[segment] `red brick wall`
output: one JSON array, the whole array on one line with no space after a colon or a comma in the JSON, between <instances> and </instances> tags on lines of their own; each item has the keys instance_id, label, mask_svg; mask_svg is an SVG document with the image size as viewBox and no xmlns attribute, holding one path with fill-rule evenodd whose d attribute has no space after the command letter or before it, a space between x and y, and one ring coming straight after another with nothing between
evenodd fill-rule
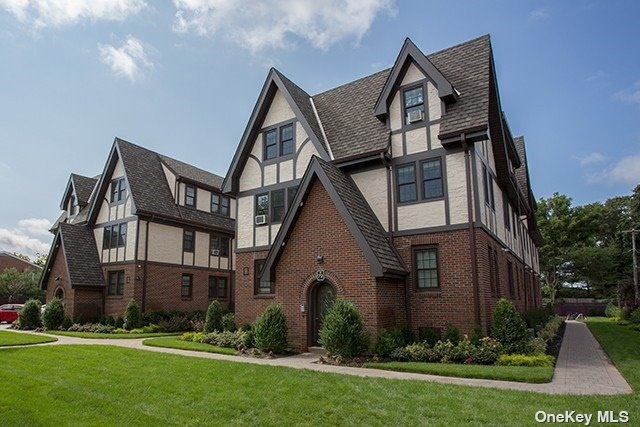
<instances>
[{"instance_id":1,"label":"red brick wall","mask_svg":"<svg viewBox=\"0 0 640 427\"><path fill-rule=\"evenodd\" d=\"M288 320L289 345L296 350L306 350L308 343L309 290L315 284L315 275L318 268L326 271L327 280L335 287L338 297L354 302L362 314L368 331L375 338L379 326L394 327L397 321L404 322L404 315L398 295L402 295L403 282L395 284L390 281L378 281L370 275L368 263L332 201L320 182L316 181L313 185L291 233L275 271L275 294L269 298L253 295L253 260L266 257L266 253L238 253L236 262L239 276L245 266L249 269L250 275L239 277L236 295L236 317L239 323L252 323L266 306L273 302L282 305ZM320 264L315 258L321 254L325 260ZM305 312L301 313L301 304L305 304Z\"/></svg>"},{"instance_id":2,"label":"red brick wall","mask_svg":"<svg viewBox=\"0 0 640 427\"><path fill-rule=\"evenodd\" d=\"M0 272L2 272L6 269L14 268L19 271L23 271L27 269L37 269L29 263L11 256L3 254L0 254Z\"/></svg>"},{"instance_id":3,"label":"red brick wall","mask_svg":"<svg viewBox=\"0 0 640 427\"><path fill-rule=\"evenodd\" d=\"M46 290L45 301L50 301L55 297L57 289L61 288L64 293L63 301L66 314L73 318L74 312L74 291L70 286L68 278L68 273L66 263L64 257L63 247L61 246L58 250L55 257L52 261L51 267L46 285Z\"/></svg>"},{"instance_id":4,"label":"red brick wall","mask_svg":"<svg viewBox=\"0 0 640 427\"><path fill-rule=\"evenodd\" d=\"M80 317L86 322L95 322L100 320L100 318L103 314L103 289L99 288L97 289L88 287L86 288L74 288L73 311L73 318L76 319Z\"/></svg>"}]
</instances>

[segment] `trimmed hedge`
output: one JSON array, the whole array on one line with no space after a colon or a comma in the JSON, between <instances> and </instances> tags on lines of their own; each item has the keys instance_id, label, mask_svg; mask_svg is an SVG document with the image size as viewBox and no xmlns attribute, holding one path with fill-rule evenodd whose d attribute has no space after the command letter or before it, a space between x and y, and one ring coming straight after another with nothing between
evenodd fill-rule
<instances>
[{"instance_id":1,"label":"trimmed hedge","mask_svg":"<svg viewBox=\"0 0 640 427\"><path fill-rule=\"evenodd\" d=\"M41 304L39 300L32 299L27 301L22 308L20 312L19 319L19 325L20 329L35 329L41 326Z\"/></svg>"},{"instance_id":2,"label":"trimmed hedge","mask_svg":"<svg viewBox=\"0 0 640 427\"><path fill-rule=\"evenodd\" d=\"M360 355L368 346L368 338L365 332L361 314L353 303L345 300L337 300L328 310L325 315L322 326L319 332L320 342L330 356L346 358Z\"/></svg>"},{"instance_id":3,"label":"trimmed hedge","mask_svg":"<svg viewBox=\"0 0 640 427\"><path fill-rule=\"evenodd\" d=\"M272 304L266 308L262 315L255 321L253 328L256 349L266 352L281 353L287 348L287 320L281 306L276 304Z\"/></svg>"},{"instance_id":4,"label":"trimmed hedge","mask_svg":"<svg viewBox=\"0 0 640 427\"><path fill-rule=\"evenodd\" d=\"M522 317L518 312L515 307L510 301L503 298L499 300L493 314L493 322L491 336L500 342L504 347L505 353L522 353L526 351L526 347L528 340L528 335L526 325Z\"/></svg>"},{"instance_id":5,"label":"trimmed hedge","mask_svg":"<svg viewBox=\"0 0 640 427\"><path fill-rule=\"evenodd\" d=\"M203 332L207 333L216 332L222 331L223 327L222 320L223 320L222 313L222 309L220 304L217 300L213 300L209 306L206 315L206 319L204 325Z\"/></svg>"},{"instance_id":6,"label":"trimmed hedge","mask_svg":"<svg viewBox=\"0 0 640 427\"><path fill-rule=\"evenodd\" d=\"M521 354L504 354L499 357L496 364L503 366L507 366L548 367L554 366L555 359L552 355L542 354L527 355Z\"/></svg>"},{"instance_id":7,"label":"trimmed hedge","mask_svg":"<svg viewBox=\"0 0 640 427\"><path fill-rule=\"evenodd\" d=\"M128 304L125 311L124 322L124 329L131 330L139 327L141 323L141 316L139 308L135 299L131 299Z\"/></svg>"},{"instance_id":8,"label":"trimmed hedge","mask_svg":"<svg viewBox=\"0 0 640 427\"><path fill-rule=\"evenodd\" d=\"M42 321L46 329L51 330L55 330L59 329L62 325L65 319L65 315L64 308L62 301L58 298L53 298L47 305L44 312L42 316Z\"/></svg>"}]
</instances>

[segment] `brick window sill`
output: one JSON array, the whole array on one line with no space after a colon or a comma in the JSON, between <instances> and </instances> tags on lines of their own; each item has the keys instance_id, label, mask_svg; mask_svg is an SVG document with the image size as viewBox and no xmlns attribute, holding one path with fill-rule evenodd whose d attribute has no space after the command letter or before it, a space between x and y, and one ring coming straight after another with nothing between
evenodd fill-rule
<instances>
[{"instance_id":1,"label":"brick window sill","mask_svg":"<svg viewBox=\"0 0 640 427\"><path fill-rule=\"evenodd\" d=\"M258 299L271 299L275 298L275 294L257 294L253 296L255 297L253 298Z\"/></svg>"},{"instance_id":2,"label":"brick window sill","mask_svg":"<svg viewBox=\"0 0 640 427\"><path fill-rule=\"evenodd\" d=\"M181 300L184 301L190 301L194 299L191 297L181 297Z\"/></svg>"},{"instance_id":3,"label":"brick window sill","mask_svg":"<svg viewBox=\"0 0 640 427\"><path fill-rule=\"evenodd\" d=\"M428 290L416 289L414 293L422 296L431 297L440 297L441 295L441 290Z\"/></svg>"},{"instance_id":4,"label":"brick window sill","mask_svg":"<svg viewBox=\"0 0 640 427\"><path fill-rule=\"evenodd\" d=\"M124 296L122 295L107 295L107 299L119 300L124 298Z\"/></svg>"}]
</instances>

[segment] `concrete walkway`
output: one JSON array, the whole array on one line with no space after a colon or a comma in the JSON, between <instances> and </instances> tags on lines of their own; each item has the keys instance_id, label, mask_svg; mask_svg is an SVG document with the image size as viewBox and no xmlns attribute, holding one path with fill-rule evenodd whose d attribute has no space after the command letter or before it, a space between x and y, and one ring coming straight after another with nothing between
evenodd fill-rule
<instances>
[{"instance_id":1,"label":"concrete walkway","mask_svg":"<svg viewBox=\"0 0 640 427\"><path fill-rule=\"evenodd\" d=\"M110 345L141 350L226 361L293 368L365 377L418 380L449 384L529 391L550 394L587 395L607 395L632 393L632 389L615 367L611 363L602 349L584 323L568 320L562 345L556 366L552 382L545 384L532 384L507 381L446 377L434 375L396 372L372 369L337 366L314 363L318 360L318 355L309 353L275 359L260 359L156 347L144 346L141 339L87 339L59 336L57 342L37 345Z\"/></svg>"}]
</instances>

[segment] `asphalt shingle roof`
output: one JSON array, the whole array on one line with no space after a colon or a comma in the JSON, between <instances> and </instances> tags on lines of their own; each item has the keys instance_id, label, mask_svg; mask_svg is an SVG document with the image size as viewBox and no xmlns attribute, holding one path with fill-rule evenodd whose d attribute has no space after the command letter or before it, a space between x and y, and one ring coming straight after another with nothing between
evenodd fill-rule
<instances>
[{"instance_id":1,"label":"asphalt shingle roof","mask_svg":"<svg viewBox=\"0 0 640 427\"><path fill-rule=\"evenodd\" d=\"M155 214L179 221L185 220L202 226L219 229L231 232L235 229L235 221L228 217L181 206L176 204L166 179L161 162L165 162L171 168L176 167L176 173L197 182L200 182L219 189L222 183L222 178L176 160L126 141L119 139L115 139L119 150L126 174L131 194L137 210L149 214Z\"/></svg>"},{"instance_id":2,"label":"asphalt shingle roof","mask_svg":"<svg viewBox=\"0 0 640 427\"><path fill-rule=\"evenodd\" d=\"M100 260L98 255L96 243L92 229L85 226L60 223L59 229L69 274L70 282L73 287L78 286L104 286L104 277L100 265Z\"/></svg>"},{"instance_id":3,"label":"asphalt shingle roof","mask_svg":"<svg viewBox=\"0 0 640 427\"><path fill-rule=\"evenodd\" d=\"M73 181L74 187L76 192L77 200L81 205L85 205L89 203L91 195L98 181L98 178L91 178L76 174L72 174L71 177Z\"/></svg>"},{"instance_id":4,"label":"asphalt shingle roof","mask_svg":"<svg viewBox=\"0 0 640 427\"><path fill-rule=\"evenodd\" d=\"M519 158L520 157L522 165L518 168L514 172L517 184L528 202L530 196L529 188L530 186L528 175L526 152L525 146L524 137L520 136L513 139Z\"/></svg>"}]
</instances>

